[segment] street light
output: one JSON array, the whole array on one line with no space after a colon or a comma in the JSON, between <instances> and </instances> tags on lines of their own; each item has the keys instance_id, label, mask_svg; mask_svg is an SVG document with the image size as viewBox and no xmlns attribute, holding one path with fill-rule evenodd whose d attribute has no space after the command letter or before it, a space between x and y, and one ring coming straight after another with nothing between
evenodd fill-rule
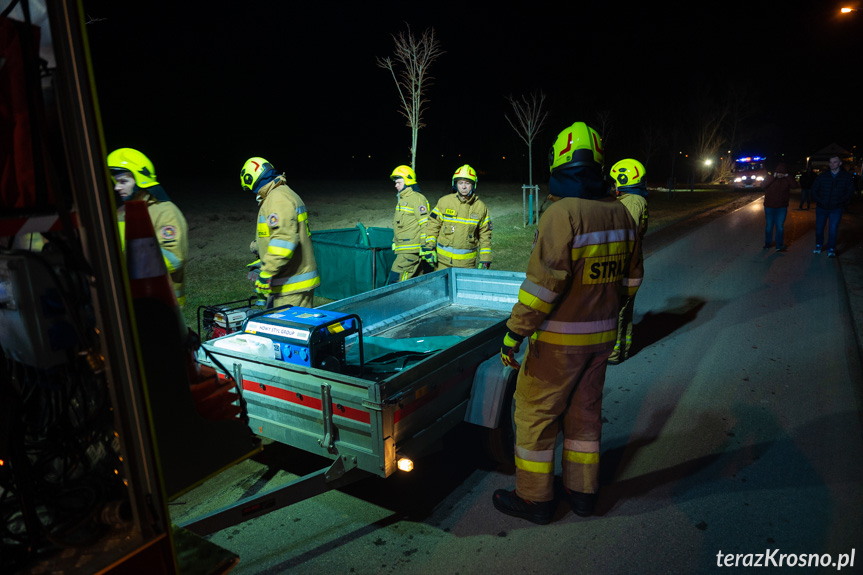
<instances>
[{"instance_id":1,"label":"street light","mask_svg":"<svg viewBox=\"0 0 863 575\"><path fill-rule=\"evenodd\" d=\"M859 11L859 9L855 8L846 7L842 7L840 10L841 13L846 14L852 12Z\"/></svg>"}]
</instances>

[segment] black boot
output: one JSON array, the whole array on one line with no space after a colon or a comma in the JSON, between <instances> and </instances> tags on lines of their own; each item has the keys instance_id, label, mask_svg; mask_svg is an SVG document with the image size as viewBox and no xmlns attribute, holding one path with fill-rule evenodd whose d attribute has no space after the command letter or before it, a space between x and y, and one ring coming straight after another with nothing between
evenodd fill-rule
<instances>
[{"instance_id":1,"label":"black boot","mask_svg":"<svg viewBox=\"0 0 863 575\"><path fill-rule=\"evenodd\" d=\"M577 515L581 517L589 517L593 515L597 498L597 494L593 493L584 493L571 490L564 488L565 496L569 503L572 511Z\"/></svg>"},{"instance_id":2,"label":"black boot","mask_svg":"<svg viewBox=\"0 0 863 575\"><path fill-rule=\"evenodd\" d=\"M493 498L493 503L495 508L505 514L527 520L537 524L543 525L547 524L551 521L556 505L555 500L544 502L534 502L526 500L518 496L514 490L511 491L501 489L494 491Z\"/></svg>"}]
</instances>

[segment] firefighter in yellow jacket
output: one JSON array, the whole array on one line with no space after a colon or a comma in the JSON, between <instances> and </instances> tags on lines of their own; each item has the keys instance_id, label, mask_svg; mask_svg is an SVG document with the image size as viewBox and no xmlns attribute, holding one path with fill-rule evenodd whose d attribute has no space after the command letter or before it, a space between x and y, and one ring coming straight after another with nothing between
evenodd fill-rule
<instances>
[{"instance_id":1,"label":"firefighter in yellow jacket","mask_svg":"<svg viewBox=\"0 0 863 575\"><path fill-rule=\"evenodd\" d=\"M181 211L169 198L157 179L153 164L144 154L137 150L129 148L122 148L109 153L107 163L115 183L115 191L119 194L122 201L139 200L145 201L167 269L170 275L179 307L183 306L186 298L184 282L185 268L188 258L188 225ZM125 209L121 206L117 212L121 240L124 244L125 230Z\"/></svg>"},{"instance_id":2,"label":"firefighter in yellow jacket","mask_svg":"<svg viewBox=\"0 0 863 575\"><path fill-rule=\"evenodd\" d=\"M441 198L431 212L426 229L425 247L421 255L431 264L435 263L438 270L450 267L490 269L492 260L491 243L492 225L488 210L484 202L477 197L476 190L478 180L475 169L468 165L463 165L457 169L452 178L452 187L453 193Z\"/></svg>"},{"instance_id":3,"label":"firefighter in yellow jacket","mask_svg":"<svg viewBox=\"0 0 863 575\"><path fill-rule=\"evenodd\" d=\"M396 255L388 280L389 284L407 280L422 274L420 252L425 242L425 229L429 213L429 203L419 188L415 172L410 166L402 165L395 168L390 177L394 183L397 194L397 203L393 219L394 238L392 247Z\"/></svg>"},{"instance_id":4,"label":"firefighter in yellow jacket","mask_svg":"<svg viewBox=\"0 0 863 575\"><path fill-rule=\"evenodd\" d=\"M252 157L246 161L241 170L241 186L244 191L253 193L260 199L257 223L257 251L260 259L250 265L249 279L253 281L257 293L267 297L267 308L289 305L311 308L314 304L314 289L320 285L305 205L298 195L287 185L284 175L277 172L270 162L260 157Z\"/></svg>"},{"instance_id":5,"label":"firefighter in yellow jacket","mask_svg":"<svg viewBox=\"0 0 863 575\"><path fill-rule=\"evenodd\" d=\"M496 490L492 503L501 512L540 524L549 523L556 507L553 488L555 443L559 432L563 431L562 481L570 507L578 516L592 515L598 489L602 394L607 360L616 340L619 298L622 292L634 293L640 284L643 271L640 260L632 257L640 248L636 225L624 206L609 194L602 178L603 152L598 134L582 122L577 122L559 134L550 152L551 177L549 199L554 201L541 217L526 275L510 317L501 352L502 362L511 367L519 367L514 356L524 338L530 338L514 393L516 490Z\"/></svg>"},{"instance_id":6,"label":"firefighter in yellow jacket","mask_svg":"<svg viewBox=\"0 0 863 575\"><path fill-rule=\"evenodd\" d=\"M643 261L643 239L647 232L648 224L647 188L644 179L646 171L644 167L637 159L625 159L615 163L610 172L611 179L619 201L627 208L638 227L638 233L642 246L634 256ZM633 316L635 295L625 294L621 300L618 322L618 331L617 340L613 351L608 360L609 364L616 365L628 358L632 346Z\"/></svg>"}]
</instances>

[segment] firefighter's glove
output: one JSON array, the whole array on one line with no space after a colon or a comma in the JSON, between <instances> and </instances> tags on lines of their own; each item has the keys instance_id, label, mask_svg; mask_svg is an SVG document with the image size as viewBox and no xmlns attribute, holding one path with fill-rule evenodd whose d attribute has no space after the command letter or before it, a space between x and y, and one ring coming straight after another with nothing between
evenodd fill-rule
<instances>
[{"instance_id":1,"label":"firefighter's glove","mask_svg":"<svg viewBox=\"0 0 863 575\"><path fill-rule=\"evenodd\" d=\"M391 248L395 253L396 250L396 244L394 243L392 243Z\"/></svg>"},{"instance_id":2,"label":"firefighter's glove","mask_svg":"<svg viewBox=\"0 0 863 575\"><path fill-rule=\"evenodd\" d=\"M429 264L433 266L437 264L437 259L436 252L434 248L429 248L427 243L426 246L420 248L420 257Z\"/></svg>"},{"instance_id":3,"label":"firefighter's glove","mask_svg":"<svg viewBox=\"0 0 863 575\"><path fill-rule=\"evenodd\" d=\"M486 270L490 269L491 265L491 262L480 262L479 265L479 269L483 269Z\"/></svg>"},{"instance_id":4,"label":"firefighter's glove","mask_svg":"<svg viewBox=\"0 0 863 575\"><path fill-rule=\"evenodd\" d=\"M259 294L265 296L271 295L272 291L271 284L272 276L261 271L258 276L255 282L255 291Z\"/></svg>"},{"instance_id":5,"label":"firefighter's glove","mask_svg":"<svg viewBox=\"0 0 863 575\"><path fill-rule=\"evenodd\" d=\"M246 265L248 271L247 275L247 279L253 284L257 282L260 274L261 262L260 258L252 263Z\"/></svg>"},{"instance_id":6,"label":"firefighter's glove","mask_svg":"<svg viewBox=\"0 0 863 575\"><path fill-rule=\"evenodd\" d=\"M520 368L520 364L515 360L515 355L519 350L524 337L507 330L501 350L501 358L503 365L517 370Z\"/></svg>"}]
</instances>

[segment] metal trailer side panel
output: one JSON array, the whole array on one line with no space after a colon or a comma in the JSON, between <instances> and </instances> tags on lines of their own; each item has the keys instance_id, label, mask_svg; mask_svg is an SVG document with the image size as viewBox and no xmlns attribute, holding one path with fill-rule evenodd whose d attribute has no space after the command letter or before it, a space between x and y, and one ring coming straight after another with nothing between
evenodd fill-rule
<instances>
[{"instance_id":1,"label":"metal trailer side panel","mask_svg":"<svg viewBox=\"0 0 863 575\"><path fill-rule=\"evenodd\" d=\"M257 434L330 459L345 456L359 468L377 475L385 476L386 466L382 463L388 451L394 455L394 448L387 445L392 432L384 428L381 415L382 405L371 399L374 395L374 383L353 377L311 368L300 367L275 360L264 359L236 351L212 347L208 342L203 345L242 385L244 398L247 404L251 428Z\"/></svg>"},{"instance_id":2,"label":"metal trailer side panel","mask_svg":"<svg viewBox=\"0 0 863 575\"><path fill-rule=\"evenodd\" d=\"M476 371L482 362L499 352L499 342L505 330L505 319L501 319L498 323L455 346L439 352L440 358L431 358L425 362L432 368L426 373L418 377L394 396L386 400L397 408L393 412L393 432L397 453L412 457L421 454L438 438L464 420L465 413Z\"/></svg>"}]
</instances>

